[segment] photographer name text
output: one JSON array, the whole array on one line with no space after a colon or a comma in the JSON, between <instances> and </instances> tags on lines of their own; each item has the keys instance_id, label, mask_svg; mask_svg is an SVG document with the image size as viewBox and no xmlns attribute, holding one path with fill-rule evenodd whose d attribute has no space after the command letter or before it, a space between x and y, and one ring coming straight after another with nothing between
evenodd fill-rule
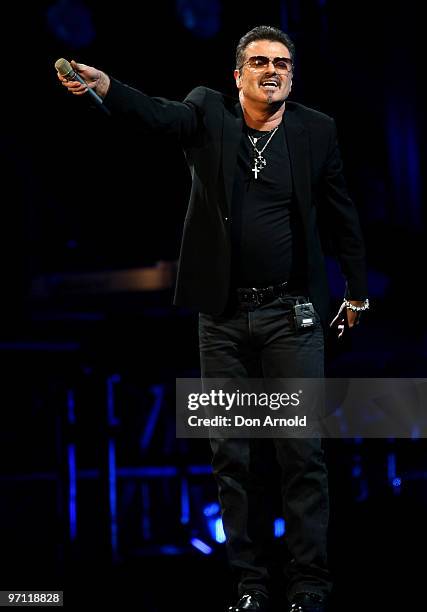
<instances>
[{"instance_id":1,"label":"photographer name text","mask_svg":"<svg viewBox=\"0 0 427 612\"><path fill-rule=\"evenodd\" d=\"M232 417L217 415L211 418L197 417L195 414L188 417L187 423L191 427L211 427L215 428L222 427L249 427L253 428L268 427L307 427L307 416L298 416L286 418L275 418L268 415L263 418L253 417L251 418L240 415L235 415Z\"/></svg>"}]
</instances>

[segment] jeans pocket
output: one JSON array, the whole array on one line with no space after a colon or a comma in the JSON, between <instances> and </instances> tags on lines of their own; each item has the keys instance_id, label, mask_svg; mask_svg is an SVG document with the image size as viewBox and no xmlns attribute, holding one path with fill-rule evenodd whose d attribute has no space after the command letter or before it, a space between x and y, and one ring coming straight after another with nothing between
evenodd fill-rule
<instances>
[{"instance_id":1,"label":"jeans pocket","mask_svg":"<svg viewBox=\"0 0 427 612\"><path fill-rule=\"evenodd\" d=\"M292 310L299 299L300 303L306 299L299 296L294 296L290 295L288 296L278 297L277 299L279 304L286 307L288 311L289 310Z\"/></svg>"}]
</instances>

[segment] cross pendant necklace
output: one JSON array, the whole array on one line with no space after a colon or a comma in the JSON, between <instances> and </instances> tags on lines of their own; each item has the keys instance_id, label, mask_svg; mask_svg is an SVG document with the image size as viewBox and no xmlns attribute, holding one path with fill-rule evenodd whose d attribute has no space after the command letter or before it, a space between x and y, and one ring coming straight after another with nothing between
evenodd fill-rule
<instances>
[{"instance_id":1,"label":"cross pendant necklace","mask_svg":"<svg viewBox=\"0 0 427 612\"><path fill-rule=\"evenodd\" d=\"M254 172L255 179L257 179L257 176L260 171L266 166L266 161L264 157L262 155L260 151L259 151L255 148L256 152L257 150L258 156L254 158L254 168L252 168L252 172Z\"/></svg>"},{"instance_id":2,"label":"cross pendant necklace","mask_svg":"<svg viewBox=\"0 0 427 612\"><path fill-rule=\"evenodd\" d=\"M260 151L256 146L257 141L263 136L255 138L256 137L251 137L248 133L248 137L253 147L254 151L254 166L251 170L254 174L256 180L258 175L261 171L266 165L266 160L262 154L277 130L279 126L277 127L273 129L264 147Z\"/></svg>"}]
</instances>

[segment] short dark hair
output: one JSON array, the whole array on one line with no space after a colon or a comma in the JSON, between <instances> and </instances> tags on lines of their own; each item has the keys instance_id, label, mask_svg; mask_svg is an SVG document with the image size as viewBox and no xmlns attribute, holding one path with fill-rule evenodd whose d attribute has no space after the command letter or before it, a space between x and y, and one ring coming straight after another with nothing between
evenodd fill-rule
<instances>
[{"instance_id":1,"label":"short dark hair","mask_svg":"<svg viewBox=\"0 0 427 612\"><path fill-rule=\"evenodd\" d=\"M295 46L290 37L280 29L270 26L261 25L254 28L248 32L240 39L236 49L236 68L240 70L241 69L245 59L245 48L252 42L258 40L266 40L279 42L286 46L290 54L292 62L294 62L295 54Z\"/></svg>"}]
</instances>

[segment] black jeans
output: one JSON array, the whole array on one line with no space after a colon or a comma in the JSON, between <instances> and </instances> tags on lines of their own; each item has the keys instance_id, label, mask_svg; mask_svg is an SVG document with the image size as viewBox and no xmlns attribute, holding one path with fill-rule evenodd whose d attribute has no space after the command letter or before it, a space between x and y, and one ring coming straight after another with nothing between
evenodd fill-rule
<instances>
[{"instance_id":1,"label":"black jeans","mask_svg":"<svg viewBox=\"0 0 427 612\"><path fill-rule=\"evenodd\" d=\"M212 466L218 488L228 556L231 568L237 575L239 594L250 589L256 589L269 593L274 585L274 542L270 501L267 488L268 478L272 471L271 460L278 463L281 482L276 484L280 491L286 526L287 561L283 558L287 598L304 591L326 595L331 590L331 581L327 566L327 529L329 512L327 471L320 439L303 438L263 439L225 439L212 438L211 445L213 453ZM238 306L219 316L199 314L199 338L202 377L214 378L252 377L257 378L322 377L324 373L324 337L318 314L315 327L299 332L294 329L292 312L297 296L287 296L256 307Z\"/></svg>"}]
</instances>

